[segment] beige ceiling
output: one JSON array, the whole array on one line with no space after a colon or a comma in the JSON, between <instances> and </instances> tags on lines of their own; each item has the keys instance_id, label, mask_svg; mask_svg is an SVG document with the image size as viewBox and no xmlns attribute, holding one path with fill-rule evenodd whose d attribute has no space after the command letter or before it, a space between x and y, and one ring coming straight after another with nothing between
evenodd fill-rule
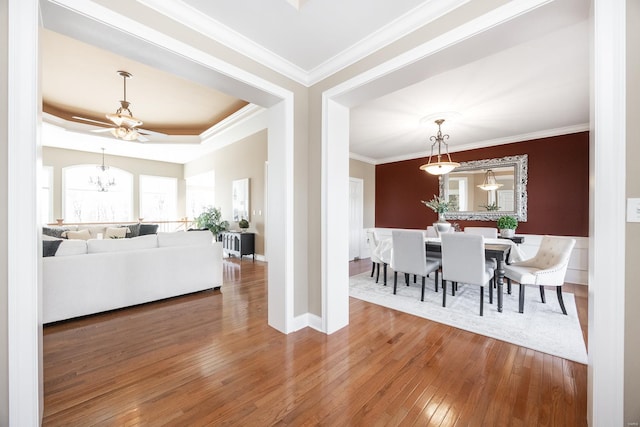
<instances>
[{"instance_id":1,"label":"beige ceiling","mask_svg":"<svg viewBox=\"0 0 640 427\"><path fill-rule=\"evenodd\" d=\"M244 101L212 89L115 54L46 29L42 29L41 49L42 55L42 91L44 112L75 122L73 115L99 121L106 121L105 114L115 112L120 105L119 101L123 99L123 79L117 72L122 69L132 74L133 78L127 80L127 100L131 103L130 108L135 117L143 121L141 128L172 135L198 135L248 104Z\"/></svg>"}]
</instances>

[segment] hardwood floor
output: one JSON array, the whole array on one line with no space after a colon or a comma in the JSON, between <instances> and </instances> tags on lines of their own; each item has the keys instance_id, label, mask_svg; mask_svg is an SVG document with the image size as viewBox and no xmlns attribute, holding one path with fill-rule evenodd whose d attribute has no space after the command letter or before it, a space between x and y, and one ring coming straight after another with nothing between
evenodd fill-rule
<instances>
[{"instance_id":1,"label":"hardwood floor","mask_svg":"<svg viewBox=\"0 0 640 427\"><path fill-rule=\"evenodd\" d=\"M209 291L48 326L44 330L44 426L176 425L283 426L407 425L462 426L473 425L508 426L531 425L586 426L587 374L586 366L350 298L350 325L329 336L308 328L286 336L267 326L266 264L245 259L224 262L225 283L221 292ZM583 328L586 335L587 293L585 287L573 286ZM350 263L351 274L370 270L369 260Z\"/></svg>"}]
</instances>

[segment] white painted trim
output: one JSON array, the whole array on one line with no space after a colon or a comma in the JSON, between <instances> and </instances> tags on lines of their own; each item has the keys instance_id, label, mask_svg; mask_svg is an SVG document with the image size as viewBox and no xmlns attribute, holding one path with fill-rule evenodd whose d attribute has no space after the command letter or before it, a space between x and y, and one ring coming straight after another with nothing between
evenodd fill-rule
<instances>
[{"instance_id":1,"label":"white painted trim","mask_svg":"<svg viewBox=\"0 0 640 427\"><path fill-rule=\"evenodd\" d=\"M225 25L180 0L169 2L161 0L136 0L140 3L210 38L299 83L309 87L414 31L467 3L470 0L430 0L421 4L371 35L346 49L311 70L306 70L296 65Z\"/></svg>"},{"instance_id":2,"label":"white painted trim","mask_svg":"<svg viewBox=\"0 0 640 427\"><path fill-rule=\"evenodd\" d=\"M370 164L374 165L377 164L377 160L374 159L369 157L360 155L356 153L350 152L349 153L349 158L352 159L364 162Z\"/></svg>"},{"instance_id":3,"label":"white painted trim","mask_svg":"<svg viewBox=\"0 0 640 427\"><path fill-rule=\"evenodd\" d=\"M294 330L297 331L306 327L309 327L323 333L322 318L318 316L311 313L306 313L295 317L294 322Z\"/></svg>"},{"instance_id":4,"label":"white painted trim","mask_svg":"<svg viewBox=\"0 0 640 427\"><path fill-rule=\"evenodd\" d=\"M38 0L8 0L8 130L8 167L6 172L8 180L8 222L7 227L8 277L8 362L9 424L13 426L39 426L43 415L42 361L42 326L40 314L41 282L38 275L41 249L38 227L37 202L39 155L39 113L40 109L38 46Z\"/></svg>"},{"instance_id":5,"label":"white painted trim","mask_svg":"<svg viewBox=\"0 0 640 427\"><path fill-rule=\"evenodd\" d=\"M589 287L588 352L589 356L588 377L588 423L593 426L608 425L621 427L624 423L624 352L625 330L625 240L626 132L626 0L595 0L592 4L593 9L591 125L590 162L590 231Z\"/></svg>"},{"instance_id":6,"label":"white painted trim","mask_svg":"<svg viewBox=\"0 0 640 427\"><path fill-rule=\"evenodd\" d=\"M354 177L349 176L349 183L354 182L359 186L361 198L357 201L359 209L360 223L358 226L359 233L357 255L356 253L355 258L362 258L363 248L365 247L366 239L364 232L363 224L364 220L364 180L360 178ZM350 261L354 258L351 256L351 248L349 248L349 259ZM349 206L349 210L351 203L351 194L349 191ZM351 224L349 224L349 233L351 233ZM349 239L349 245L351 244L350 237Z\"/></svg>"}]
</instances>

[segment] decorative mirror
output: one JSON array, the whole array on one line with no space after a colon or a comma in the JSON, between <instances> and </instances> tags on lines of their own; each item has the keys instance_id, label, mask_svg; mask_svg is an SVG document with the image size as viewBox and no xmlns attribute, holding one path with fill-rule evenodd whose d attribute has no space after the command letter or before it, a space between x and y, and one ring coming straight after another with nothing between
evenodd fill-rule
<instances>
[{"instance_id":1,"label":"decorative mirror","mask_svg":"<svg viewBox=\"0 0 640 427\"><path fill-rule=\"evenodd\" d=\"M249 177L244 179L234 180L232 183L232 199L233 221L239 221L243 219L249 220Z\"/></svg>"},{"instance_id":2,"label":"decorative mirror","mask_svg":"<svg viewBox=\"0 0 640 427\"><path fill-rule=\"evenodd\" d=\"M446 219L494 221L504 215L511 215L521 222L527 222L527 200L528 158L527 154L491 159L463 162L454 171L439 177L440 189L440 196L453 203L453 207L446 214Z\"/></svg>"}]
</instances>

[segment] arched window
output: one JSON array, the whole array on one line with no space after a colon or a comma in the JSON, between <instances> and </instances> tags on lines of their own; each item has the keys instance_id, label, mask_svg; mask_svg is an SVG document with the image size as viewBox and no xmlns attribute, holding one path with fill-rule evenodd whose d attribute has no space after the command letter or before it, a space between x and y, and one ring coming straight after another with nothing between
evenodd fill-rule
<instances>
[{"instance_id":1,"label":"arched window","mask_svg":"<svg viewBox=\"0 0 640 427\"><path fill-rule=\"evenodd\" d=\"M63 168L63 215L65 222L71 223L76 222L106 222L133 221L133 174L110 166L106 171L102 171L100 165L76 165ZM98 176L102 185L97 184ZM105 182L114 183L106 186Z\"/></svg>"}]
</instances>

